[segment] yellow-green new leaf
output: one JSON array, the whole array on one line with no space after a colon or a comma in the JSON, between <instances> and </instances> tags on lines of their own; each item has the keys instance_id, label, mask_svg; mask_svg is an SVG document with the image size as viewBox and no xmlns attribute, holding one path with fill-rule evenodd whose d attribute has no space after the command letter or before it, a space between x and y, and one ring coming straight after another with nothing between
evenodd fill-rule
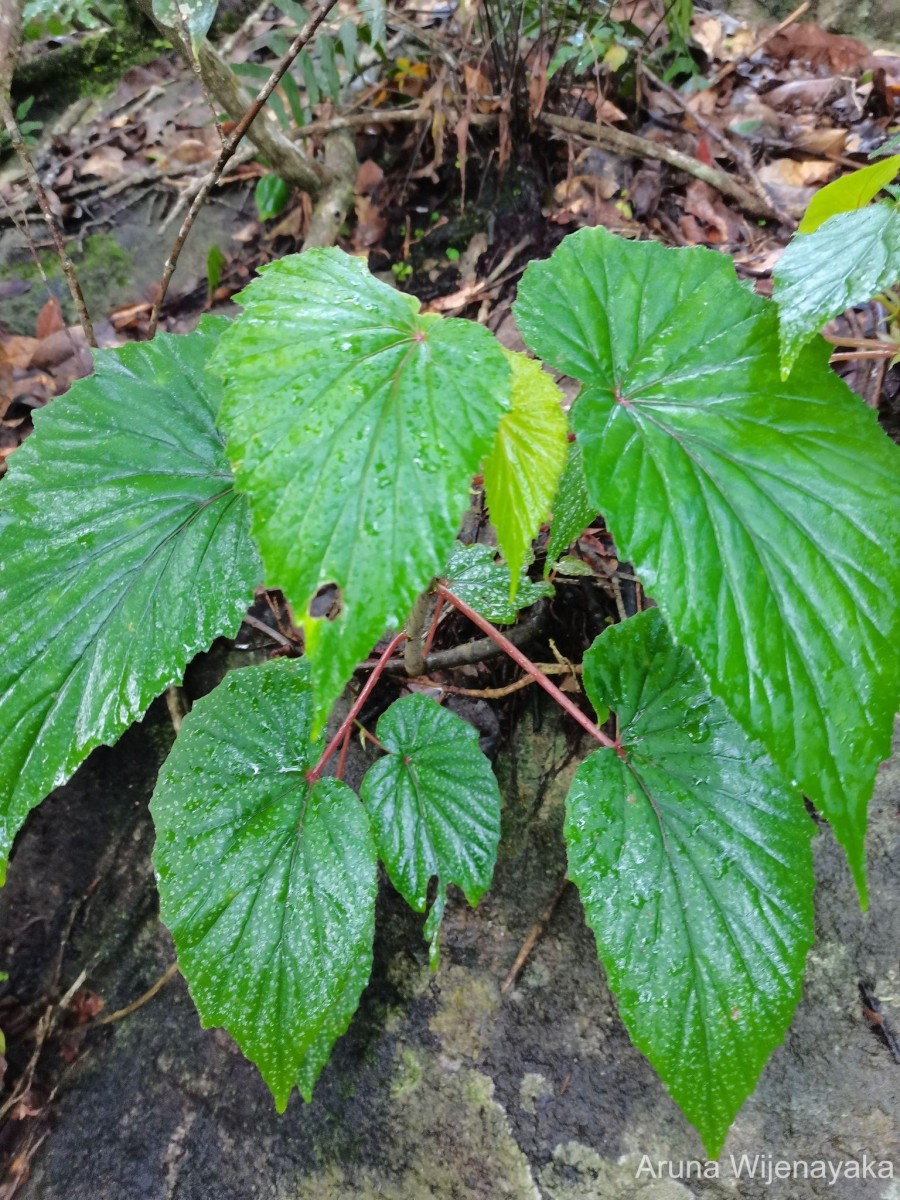
<instances>
[{"instance_id":1,"label":"yellow-green new leaf","mask_svg":"<svg viewBox=\"0 0 900 1200\"><path fill-rule=\"evenodd\" d=\"M531 545L550 509L566 459L567 430L561 392L539 363L521 354L506 352L512 371L512 401L510 410L502 417L492 451L484 465L484 482L489 513L497 535L499 546L510 567L512 599L522 569L527 563Z\"/></svg>"},{"instance_id":2,"label":"yellow-green new leaf","mask_svg":"<svg viewBox=\"0 0 900 1200\"><path fill-rule=\"evenodd\" d=\"M820 189L813 197L798 227L798 233L803 234L813 233L828 219L840 213L860 209L866 205L884 188L892 181L900 170L900 155L896 155L847 174Z\"/></svg>"}]
</instances>

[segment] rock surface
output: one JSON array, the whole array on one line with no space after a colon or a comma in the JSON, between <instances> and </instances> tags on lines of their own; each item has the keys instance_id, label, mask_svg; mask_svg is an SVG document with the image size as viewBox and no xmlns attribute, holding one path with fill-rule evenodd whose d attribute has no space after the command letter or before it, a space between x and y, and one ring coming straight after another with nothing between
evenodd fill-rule
<instances>
[{"instance_id":1,"label":"rock surface","mask_svg":"<svg viewBox=\"0 0 900 1200\"><path fill-rule=\"evenodd\" d=\"M319 1082L311 1105L294 1098L281 1118L256 1072L222 1031L203 1031L179 977L132 1015L87 1035L75 1064L47 1063L44 1087L60 1083L19 1200L499 1200L688 1200L692 1197L900 1200L900 1068L863 1018L857 984L867 979L896 1025L900 1024L897 914L900 909L900 759L882 769L872 813L869 849L872 909L861 914L840 851L826 829L816 839L818 940L810 958L807 987L792 1029L739 1116L720 1160L719 1179L652 1177L640 1162L701 1160L703 1148L641 1055L630 1044L604 981L576 894L569 887L515 986L503 995L500 984L529 929L558 888L563 875L562 806L577 748L539 698L530 695L521 705L517 736L496 761L505 796L504 844L494 888L474 912L456 894L448 906L440 969L429 974L420 922L384 884L380 898L375 970L358 1015ZM113 750L101 750L33 816L18 846L0 902L0 964L11 973L9 988L25 1003L42 996L55 976L60 993L85 969L87 986L104 997L108 1013L141 994L172 960L171 940L158 923L149 857L153 835L145 805L170 734L161 705ZM786 1184L733 1177L729 1156L747 1154L806 1160L868 1158L893 1162L894 1182L793 1180Z\"/></svg>"}]
</instances>

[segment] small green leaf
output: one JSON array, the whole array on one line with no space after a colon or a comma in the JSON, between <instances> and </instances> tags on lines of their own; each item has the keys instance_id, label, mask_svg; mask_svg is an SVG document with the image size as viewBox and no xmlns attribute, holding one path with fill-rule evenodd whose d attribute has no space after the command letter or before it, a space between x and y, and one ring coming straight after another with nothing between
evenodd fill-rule
<instances>
[{"instance_id":1,"label":"small green leaf","mask_svg":"<svg viewBox=\"0 0 900 1200\"><path fill-rule=\"evenodd\" d=\"M301 72L307 94L307 98L311 107L317 106L321 98L321 92L313 61L308 51L304 50L297 56L297 64Z\"/></svg>"},{"instance_id":2,"label":"small green leaf","mask_svg":"<svg viewBox=\"0 0 900 1200\"><path fill-rule=\"evenodd\" d=\"M151 805L158 838L153 858L159 886L162 917L174 937L179 964L205 1027L224 1025L258 1068L283 1112L294 1085L308 1101L316 1079L355 1011L371 970L377 863L368 818L352 790L327 776L310 787L306 776L318 754L311 737L312 694L306 661L279 660L231 672L219 687L194 705L162 770Z\"/></svg>"},{"instance_id":3,"label":"small green leaf","mask_svg":"<svg viewBox=\"0 0 900 1200\"><path fill-rule=\"evenodd\" d=\"M598 515L596 503L589 497L584 474L583 454L579 444L576 440L569 446L567 459L552 506L552 519L545 565L545 576L549 574L559 556L591 523Z\"/></svg>"},{"instance_id":4,"label":"small green leaf","mask_svg":"<svg viewBox=\"0 0 900 1200\"><path fill-rule=\"evenodd\" d=\"M561 405L562 395L551 377L543 371L541 364L523 355L506 352L512 374L511 408L501 419L493 447L484 465L485 493L491 520L496 531L500 549L509 564L513 593L520 574L530 557L531 543L549 512L566 459L567 445L566 418Z\"/></svg>"},{"instance_id":5,"label":"small green leaf","mask_svg":"<svg viewBox=\"0 0 900 1200\"><path fill-rule=\"evenodd\" d=\"M500 792L489 762L479 748L477 731L473 726L419 693L397 699L378 721L376 736L389 753L370 767L361 784L361 795L371 817L377 848L395 888L417 912L425 911L429 880L437 875L439 889L425 930L435 954L447 884L458 884L470 904L475 905L490 885L500 836Z\"/></svg>"},{"instance_id":6,"label":"small green leaf","mask_svg":"<svg viewBox=\"0 0 900 1200\"><path fill-rule=\"evenodd\" d=\"M290 193L287 183L276 174L267 174L259 179L256 186L254 196L260 221L266 221L276 216L283 211L288 201Z\"/></svg>"},{"instance_id":7,"label":"small green leaf","mask_svg":"<svg viewBox=\"0 0 900 1200\"><path fill-rule=\"evenodd\" d=\"M211 25L218 6L218 0L152 0L153 14L161 24L178 33L186 29L192 46L195 56Z\"/></svg>"},{"instance_id":8,"label":"small green leaf","mask_svg":"<svg viewBox=\"0 0 900 1200\"><path fill-rule=\"evenodd\" d=\"M775 266L773 295L779 310L783 375L791 369L801 349L827 321L855 305L864 303L900 279L900 209L889 203L880 204L831 217L813 234L796 234Z\"/></svg>"},{"instance_id":9,"label":"small green leaf","mask_svg":"<svg viewBox=\"0 0 900 1200\"><path fill-rule=\"evenodd\" d=\"M211 304L220 281L222 268L227 260L221 249L217 244L212 244L207 256L208 295L209 303Z\"/></svg>"},{"instance_id":10,"label":"small green leaf","mask_svg":"<svg viewBox=\"0 0 900 1200\"><path fill-rule=\"evenodd\" d=\"M779 377L776 309L738 282L731 260L705 249L670 250L652 242L627 242L597 227L567 237L548 262L531 263L520 286L515 318L534 351L585 384L572 412L591 498L605 517L621 557L632 562L678 640L690 649L710 681L711 691L833 823L863 895L866 810L878 763L888 755L900 684L900 608L895 601L900 587L900 454L878 427L876 415L827 368L828 346L821 340L804 352L786 384Z\"/></svg>"},{"instance_id":11,"label":"small green leaf","mask_svg":"<svg viewBox=\"0 0 900 1200\"><path fill-rule=\"evenodd\" d=\"M450 590L488 620L499 625L515 623L518 611L531 606L543 597L553 595L553 587L547 584L535 584L524 575L520 577L514 600L510 598L510 572L506 564L496 562L492 549L482 544L464 545L457 543L442 575Z\"/></svg>"},{"instance_id":12,"label":"small green leaf","mask_svg":"<svg viewBox=\"0 0 900 1200\"><path fill-rule=\"evenodd\" d=\"M900 171L900 154L849 173L833 181L816 192L808 206L797 232L801 234L812 234L828 219L838 214L864 208Z\"/></svg>"},{"instance_id":13,"label":"small green leaf","mask_svg":"<svg viewBox=\"0 0 900 1200\"><path fill-rule=\"evenodd\" d=\"M558 575L574 577L592 577L594 573L593 569L584 560L574 556L563 556L556 564L554 569Z\"/></svg>"},{"instance_id":14,"label":"small green leaf","mask_svg":"<svg viewBox=\"0 0 900 1200\"><path fill-rule=\"evenodd\" d=\"M204 367L225 321L206 317L196 332L186 336L159 335L151 343L133 343L95 355L95 375L75 383L67 394L34 414L35 432L11 457L8 477L0 485L0 798L0 883L13 837L30 809L69 777L95 746L113 743L167 686L180 680L186 664L218 636L235 634L262 572L250 536L246 501L236 496L221 437L215 423L221 392Z\"/></svg>"},{"instance_id":15,"label":"small green leaf","mask_svg":"<svg viewBox=\"0 0 900 1200\"><path fill-rule=\"evenodd\" d=\"M687 649L674 645L658 610L650 610L604 632L584 657L584 685L594 704L609 704L617 712L625 758L606 748L596 751L580 765L568 795L565 830L571 879L576 883L624 1022L634 1041L657 1070L670 1093L699 1132L710 1157L717 1157L732 1120L753 1088L771 1051L781 1042L801 993L804 964L813 936L811 825L797 793L786 790L780 773L711 696Z\"/></svg>"},{"instance_id":16,"label":"small green leaf","mask_svg":"<svg viewBox=\"0 0 900 1200\"><path fill-rule=\"evenodd\" d=\"M418 314L418 301L371 277L363 261L331 248L283 258L269 266L237 299L247 308L222 340L215 364L227 379L223 418L240 488L249 492L253 522L270 582L284 590L305 630L316 696L317 731L355 667L385 631L403 624L417 597L444 566L469 499L471 478L493 441L499 419L509 402L509 369L501 347L487 330L471 322ZM333 620L313 616L311 606L318 589L331 583L338 586L340 610Z\"/></svg>"}]
</instances>

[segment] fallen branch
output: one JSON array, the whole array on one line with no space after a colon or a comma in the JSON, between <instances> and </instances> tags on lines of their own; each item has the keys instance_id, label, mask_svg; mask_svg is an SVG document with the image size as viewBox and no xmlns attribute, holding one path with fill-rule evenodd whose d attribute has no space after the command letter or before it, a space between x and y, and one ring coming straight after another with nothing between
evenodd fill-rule
<instances>
[{"instance_id":1,"label":"fallen branch","mask_svg":"<svg viewBox=\"0 0 900 1200\"><path fill-rule=\"evenodd\" d=\"M249 106L233 131L226 140L213 167L196 196L183 222L164 268L159 295L151 313L148 335L152 339L156 330L161 309L182 248L196 217L236 149L285 73L298 55L311 39L338 0L325 0L291 44L274 69L254 101ZM200 63L206 77L213 64L224 69L237 86L236 78L231 70L205 43L200 50ZM318 186L323 181L320 173L310 168ZM210 90L217 95L214 80L209 77Z\"/></svg>"},{"instance_id":2,"label":"fallen branch","mask_svg":"<svg viewBox=\"0 0 900 1200\"><path fill-rule=\"evenodd\" d=\"M539 122L560 132L600 146L614 153L637 158L658 160L699 179L736 201L747 212L759 218L776 219L777 215L768 200L763 200L738 180L717 167L710 166L673 148L640 136L605 126L551 113L542 113Z\"/></svg>"},{"instance_id":3,"label":"fallen branch","mask_svg":"<svg viewBox=\"0 0 900 1200\"><path fill-rule=\"evenodd\" d=\"M328 136L325 146L325 166L331 176L331 181L321 193L314 207L302 248L304 250L316 247L325 247L333 245L353 203L355 181L358 165L356 150L352 137L345 131Z\"/></svg>"}]
</instances>

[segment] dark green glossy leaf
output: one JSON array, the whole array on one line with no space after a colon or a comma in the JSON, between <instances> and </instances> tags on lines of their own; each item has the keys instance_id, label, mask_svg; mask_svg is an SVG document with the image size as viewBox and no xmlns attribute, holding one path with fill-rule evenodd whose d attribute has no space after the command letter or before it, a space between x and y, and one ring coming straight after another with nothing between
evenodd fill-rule
<instances>
[{"instance_id":1,"label":"dark green glossy leaf","mask_svg":"<svg viewBox=\"0 0 900 1200\"><path fill-rule=\"evenodd\" d=\"M496 561L493 549L482 544L462 545L458 543L446 565L443 577L451 591L491 622L499 624L510 624L516 621L517 612L534 604L543 597L554 594L552 586L545 584L535 584L524 575L520 577L514 600L510 599L510 572L507 565Z\"/></svg>"},{"instance_id":2,"label":"dark green glossy leaf","mask_svg":"<svg viewBox=\"0 0 900 1200\"><path fill-rule=\"evenodd\" d=\"M900 280L900 209L891 203L880 203L867 208L841 214L827 220L812 234L796 234L778 261L774 273L774 298L778 306L780 320L782 361L785 372L791 368L800 350L818 331L826 321L856 305L865 303Z\"/></svg>"},{"instance_id":3,"label":"dark green glossy leaf","mask_svg":"<svg viewBox=\"0 0 900 1200\"><path fill-rule=\"evenodd\" d=\"M269 174L260 178L257 183L254 194L255 201L260 221L267 221L282 212L289 199L289 189L285 181L275 174Z\"/></svg>"},{"instance_id":4,"label":"dark green glossy leaf","mask_svg":"<svg viewBox=\"0 0 900 1200\"><path fill-rule=\"evenodd\" d=\"M650 594L656 598L675 637L689 647L727 709L831 820L863 894L866 809L878 763L889 754L898 687L900 455L878 428L875 415L827 367L828 348L820 339L803 354L787 382L780 380L776 308L738 283L730 260L706 249L668 250L656 244L624 242L601 229L589 229L568 237L549 261L528 266L515 313L528 343L555 366L585 383L572 417L583 450L588 491L614 535L620 556L633 562Z\"/></svg>"},{"instance_id":5,"label":"dark green glossy leaf","mask_svg":"<svg viewBox=\"0 0 900 1200\"><path fill-rule=\"evenodd\" d=\"M418 913L425 910L429 880L437 875L438 892L425 929L432 942L432 961L436 962L438 933L448 883L459 885L470 904L477 904L491 882L500 834L500 794L490 763L479 748L477 729L429 698L416 694L398 699L378 720L377 735L388 754L371 765L361 785L361 795L370 814L379 854L395 887Z\"/></svg>"},{"instance_id":6,"label":"dark green glossy leaf","mask_svg":"<svg viewBox=\"0 0 900 1200\"><path fill-rule=\"evenodd\" d=\"M227 381L223 416L239 486L249 493L253 522L270 583L283 588L305 630L315 690L318 728L351 674L386 628L399 628L416 599L446 562L469 497L471 478L492 443L501 414L509 405L510 372L503 351L487 330L472 323L418 313L418 302L370 276L363 261L327 248L273 262L238 298L247 309L222 340L215 362ZM340 613L331 621L311 615L316 590L329 583L340 588Z\"/></svg>"},{"instance_id":7,"label":"dark green glossy leaf","mask_svg":"<svg viewBox=\"0 0 900 1200\"><path fill-rule=\"evenodd\" d=\"M282 1112L295 1085L307 1100L336 1039L346 1030L371 971L377 862L367 816L352 790L327 776L310 788L306 776L318 754L311 737L312 694L306 661L279 660L233 672L186 717L175 746L163 768L151 805L158 838L154 854L163 918L175 940L178 962L205 1026L225 1026L261 1072Z\"/></svg>"},{"instance_id":8,"label":"dark green glossy leaf","mask_svg":"<svg viewBox=\"0 0 900 1200\"><path fill-rule=\"evenodd\" d=\"M567 798L566 834L570 877L576 882L625 1025L703 1140L710 1157L717 1156L733 1118L753 1088L772 1049L781 1042L800 995L806 955L813 938L811 835L814 830L797 793L786 790L781 776L758 744L752 743L711 694L687 649L674 645L658 610L651 610L603 633L584 657L584 686L598 708L608 705L617 712L624 759L608 748L597 750L580 765Z\"/></svg>"},{"instance_id":9,"label":"dark green glossy leaf","mask_svg":"<svg viewBox=\"0 0 900 1200\"><path fill-rule=\"evenodd\" d=\"M511 369L511 408L501 419L495 441L483 469L486 500L500 549L509 565L511 580L517 581L522 570L531 560L531 543L549 512L566 459L567 445L566 418L562 408L562 395L550 375L543 371L541 364L523 355L506 352Z\"/></svg>"},{"instance_id":10,"label":"dark green glossy leaf","mask_svg":"<svg viewBox=\"0 0 900 1200\"><path fill-rule=\"evenodd\" d=\"M96 353L96 375L75 383L66 395L35 413L35 432L11 458L8 478L0 486L0 625L3 641L0 657L0 881L13 837L30 809L69 777L95 746L113 743L167 686L179 680L188 661L218 636L235 634L261 571L251 540L245 499L236 496L221 437L214 426L221 391L204 366L226 321L206 319L197 333L182 337L161 335L151 342Z\"/></svg>"},{"instance_id":11,"label":"dark green glossy leaf","mask_svg":"<svg viewBox=\"0 0 900 1200\"><path fill-rule=\"evenodd\" d=\"M590 524L597 517L597 506L588 494L581 448L577 441L570 444L565 466L552 507L553 513L546 559L545 574L549 574L558 558L566 549Z\"/></svg>"}]
</instances>

